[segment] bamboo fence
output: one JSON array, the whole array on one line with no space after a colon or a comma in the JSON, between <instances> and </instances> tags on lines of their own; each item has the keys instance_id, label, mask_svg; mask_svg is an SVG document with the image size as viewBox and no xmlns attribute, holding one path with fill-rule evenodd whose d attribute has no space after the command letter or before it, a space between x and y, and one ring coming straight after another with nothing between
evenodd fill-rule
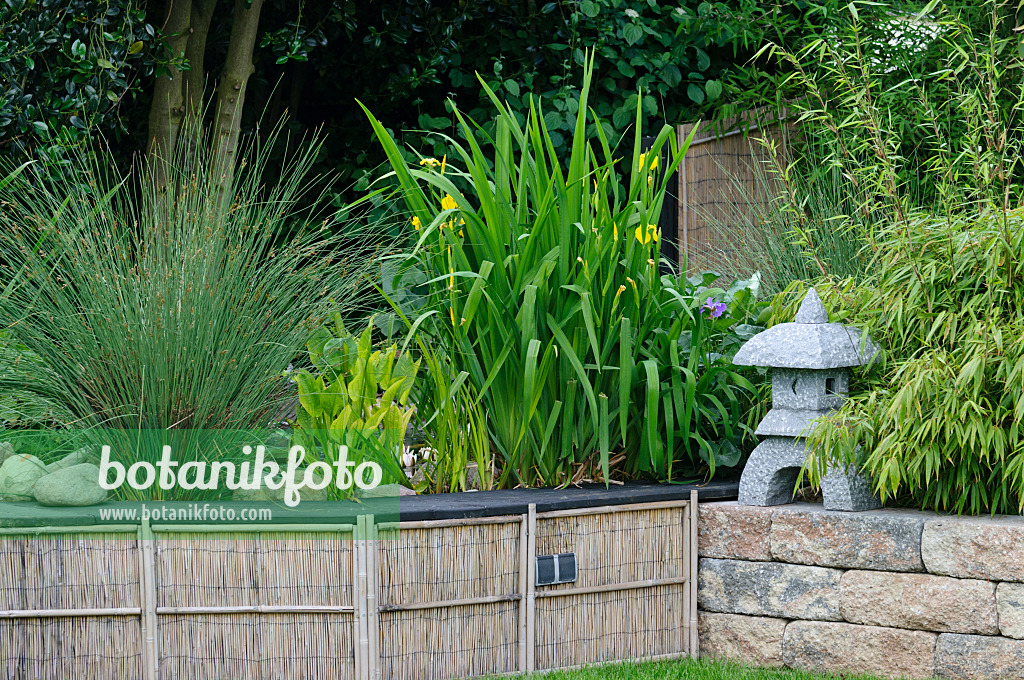
<instances>
[{"instance_id":1,"label":"bamboo fence","mask_svg":"<svg viewBox=\"0 0 1024 680\"><path fill-rule=\"evenodd\" d=\"M784 109L778 117L769 117L762 111L756 111L745 116L712 124L701 124L678 170L678 250L680 267L686 266L689 273L716 268L720 262L731 262L731 254L743 246L744 232L773 194L771 187L772 172L764 166L769 157L764 143L774 143L781 159L788 153L789 139L795 128L788 109ZM678 139L681 144L694 128L695 124L681 124L677 128Z\"/></svg>"},{"instance_id":2,"label":"bamboo fence","mask_svg":"<svg viewBox=\"0 0 1024 680\"><path fill-rule=\"evenodd\" d=\"M390 678L433 680L565 668L605 661L696 656L696 491L689 500L548 512L496 517L376 524L372 515L360 516L356 525L143 525L0 529L0 675L11 679L113 677L145 680L265 678L363 680ZM579 566L575 583L535 587L535 556L574 551Z\"/></svg>"}]
</instances>

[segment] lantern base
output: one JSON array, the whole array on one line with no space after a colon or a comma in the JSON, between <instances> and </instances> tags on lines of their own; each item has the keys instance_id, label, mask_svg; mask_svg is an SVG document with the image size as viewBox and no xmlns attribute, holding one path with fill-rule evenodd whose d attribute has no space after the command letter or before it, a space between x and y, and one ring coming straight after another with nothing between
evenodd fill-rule
<instances>
[{"instance_id":1,"label":"lantern base","mask_svg":"<svg viewBox=\"0 0 1024 680\"><path fill-rule=\"evenodd\" d=\"M738 498L739 505L764 506L782 505L792 502L799 472L806 459L806 446L803 441L790 437L770 436L760 443L752 453L741 476ZM831 468L821 484L826 509L848 511L864 511L880 508L881 503L872 491L870 481L852 468L846 471L836 467Z\"/></svg>"},{"instance_id":2,"label":"lantern base","mask_svg":"<svg viewBox=\"0 0 1024 680\"><path fill-rule=\"evenodd\" d=\"M821 484L825 509L830 510L857 512L877 509L883 507L880 499L874 494L870 481L852 467L845 471L839 467L831 467Z\"/></svg>"}]
</instances>

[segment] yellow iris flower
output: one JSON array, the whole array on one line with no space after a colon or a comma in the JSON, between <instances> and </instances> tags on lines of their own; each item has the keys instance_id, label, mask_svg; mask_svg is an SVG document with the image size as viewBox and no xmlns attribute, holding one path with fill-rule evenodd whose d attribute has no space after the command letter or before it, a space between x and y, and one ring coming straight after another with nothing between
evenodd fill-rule
<instances>
[{"instance_id":1,"label":"yellow iris flower","mask_svg":"<svg viewBox=\"0 0 1024 680\"><path fill-rule=\"evenodd\" d=\"M645 167L646 153L641 153L638 160L638 170L643 170ZM655 156L651 162L648 172L652 172L654 170L658 167L658 156Z\"/></svg>"},{"instance_id":2,"label":"yellow iris flower","mask_svg":"<svg viewBox=\"0 0 1024 680\"><path fill-rule=\"evenodd\" d=\"M455 200L450 194L446 194L442 199L441 204L442 210L453 210L458 208L457 202ZM454 227L454 219L447 222L448 228L453 229ZM460 226L465 224L465 220L460 217L459 222ZM462 228L458 232L459 237L464 235Z\"/></svg>"},{"instance_id":3,"label":"yellow iris flower","mask_svg":"<svg viewBox=\"0 0 1024 680\"><path fill-rule=\"evenodd\" d=\"M432 169L435 168L440 167L440 174L444 174L446 163L446 155L439 161L433 157L421 159L418 164L421 166L426 166Z\"/></svg>"},{"instance_id":4,"label":"yellow iris flower","mask_svg":"<svg viewBox=\"0 0 1024 680\"><path fill-rule=\"evenodd\" d=\"M413 226L415 230L419 231L421 229L422 223L418 216L413 216L411 221Z\"/></svg>"},{"instance_id":5,"label":"yellow iris flower","mask_svg":"<svg viewBox=\"0 0 1024 680\"><path fill-rule=\"evenodd\" d=\"M658 230L656 225L648 224L645 231L642 227L638 226L635 231L635 237L641 244L646 245L652 242L657 243L659 240Z\"/></svg>"}]
</instances>

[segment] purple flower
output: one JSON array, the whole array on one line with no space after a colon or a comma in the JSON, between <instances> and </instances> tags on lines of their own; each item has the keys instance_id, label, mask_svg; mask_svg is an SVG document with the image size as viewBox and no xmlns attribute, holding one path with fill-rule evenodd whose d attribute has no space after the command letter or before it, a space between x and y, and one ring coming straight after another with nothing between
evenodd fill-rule
<instances>
[{"instance_id":1,"label":"purple flower","mask_svg":"<svg viewBox=\"0 0 1024 680\"><path fill-rule=\"evenodd\" d=\"M720 302L716 302L713 298L708 297L702 308L710 313L711 318L718 318L722 316L727 308L727 304Z\"/></svg>"}]
</instances>

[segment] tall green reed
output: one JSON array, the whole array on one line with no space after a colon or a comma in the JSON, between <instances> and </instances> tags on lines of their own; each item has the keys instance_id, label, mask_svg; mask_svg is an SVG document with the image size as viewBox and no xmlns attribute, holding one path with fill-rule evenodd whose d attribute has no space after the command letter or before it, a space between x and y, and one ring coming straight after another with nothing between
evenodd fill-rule
<instances>
[{"instance_id":1,"label":"tall green reed","mask_svg":"<svg viewBox=\"0 0 1024 680\"><path fill-rule=\"evenodd\" d=\"M664 199L666 179L681 161L693 136L678 145L672 127L664 126L649 149L642 149L639 110L632 142L624 158L610 145L604 126L587 108L593 65L587 65L568 159L556 155L539 102L522 122L484 85L498 113L493 139L456 109L463 138L447 138L454 160L424 159L419 166L408 167L391 135L366 111L390 161L418 235L417 246L401 269L415 267L429 274L426 310L411 324L413 334L426 331L448 355L455 369L465 372L485 415L489 435L502 463L498 484L558 484L581 478L608 479L612 472L667 479L702 466L701 457L714 461L715 444L738 434L742 392L752 386L724 358L713 356L711 338L723 329L707 318L688 281L660 274L658 219ZM707 289L707 297L726 294L722 289ZM693 341L681 350L682 336Z\"/></svg>"}]
</instances>

